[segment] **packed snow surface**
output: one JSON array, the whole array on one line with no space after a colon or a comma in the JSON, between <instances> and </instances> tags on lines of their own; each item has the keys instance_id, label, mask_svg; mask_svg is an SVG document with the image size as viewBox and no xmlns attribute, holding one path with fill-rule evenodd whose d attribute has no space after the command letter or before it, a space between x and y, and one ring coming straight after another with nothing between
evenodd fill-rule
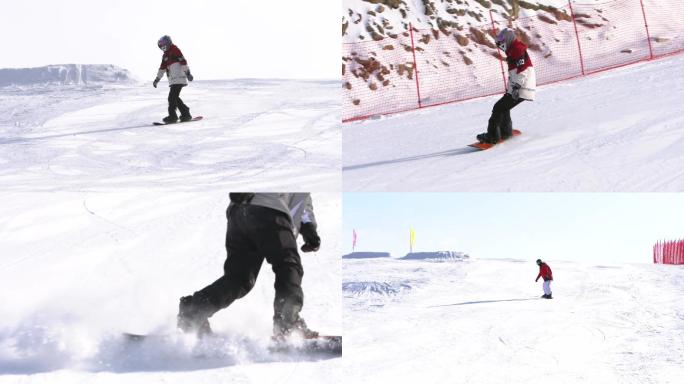
<instances>
[{"instance_id":1,"label":"packed snow surface","mask_svg":"<svg viewBox=\"0 0 684 384\"><path fill-rule=\"evenodd\" d=\"M231 191L340 191L339 91L337 82L270 80L195 81L180 94L194 114L205 116L202 121L164 126L151 125L166 115L168 87L105 85L51 85L35 87L7 87L0 89L0 280L0 383L177 383L202 382L261 383L287 379L293 382L317 382L339 366L341 359L318 355L269 353L275 280L269 264L264 263L255 287L246 297L210 319L218 337L201 341L174 333L179 298L204 287L223 274L226 209ZM341 210L339 193L313 193L313 198L322 244L319 252L303 254L305 303L302 314L310 327L325 334L342 335L340 250ZM168 335L138 343L125 342L122 332Z\"/></svg>"},{"instance_id":2,"label":"packed snow surface","mask_svg":"<svg viewBox=\"0 0 684 384\"><path fill-rule=\"evenodd\" d=\"M186 383L190 382L265 383L272 382L315 383L326 377L333 383L341 382L329 374L339 370L342 359L324 355L286 354L271 353L268 349L272 329L274 278L269 265L265 261L253 291L211 318L212 329L220 335L207 341L176 334L175 324L179 298L202 288L221 276L225 259L224 243L226 227L225 210L228 204L228 190L219 188L214 192L184 193L132 190L109 192L1 193L0 218L0 280L3 288L0 292L0 383ZM301 253L305 274L303 280L305 302L302 314L310 327L325 334L342 335L341 265L339 235L341 231L341 201L339 193L313 193L313 200L323 246L317 253ZM122 332L170 335L141 342L125 342Z\"/></svg>"},{"instance_id":3,"label":"packed snow surface","mask_svg":"<svg viewBox=\"0 0 684 384\"><path fill-rule=\"evenodd\" d=\"M195 116L205 116L202 121L164 126L152 126L167 114L167 84L163 81L156 90L152 85L121 87L66 86L19 89L13 87L0 89L0 185L4 191L105 190L116 188L153 188L177 191L222 190L331 191L340 190L341 135L339 127L339 83L329 81L244 80L194 81L180 95Z\"/></svg>"},{"instance_id":4,"label":"packed snow surface","mask_svg":"<svg viewBox=\"0 0 684 384\"><path fill-rule=\"evenodd\" d=\"M684 97L684 56L680 56L639 64L570 81L541 87L534 102L524 102L511 111L514 127L524 132L521 136L486 151L480 151L466 146L476 141L475 135L485 131L492 106L500 96L490 97L347 124L343 125L343 179L345 191L386 191L587 191L682 191L684 187L684 118L680 102Z\"/></svg>"},{"instance_id":5,"label":"packed snow surface","mask_svg":"<svg viewBox=\"0 0 684 384\"><path fill-rule=\"evenodd\" d=\"M684 268L677 266L641 264L584 264L573 262L549 261L555 280L552 284L554 300L541 300L542 282L534 283L538 270L534 261L473 259L464 261L434 263L427 260L369 259L343 261L344 322L353 326L345 326L345 383L509 383L513 384L580 383L679 383L684 374L681 362L684 358Z\"/></svg>"}]
</instances>

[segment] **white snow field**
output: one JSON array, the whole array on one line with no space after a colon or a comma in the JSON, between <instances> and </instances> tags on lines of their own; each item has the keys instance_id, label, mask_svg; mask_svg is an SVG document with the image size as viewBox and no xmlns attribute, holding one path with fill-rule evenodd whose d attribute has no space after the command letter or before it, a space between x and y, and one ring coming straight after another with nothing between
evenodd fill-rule
<instances>
[{"instance_id":1,"label":"white snow field","mask_svg":"<svg viewBox=\"0 0 684 384\"><path fill-rule=\"evenodd\" d=\"M0 89L0 185L4 191L107 190L114 188L152 188L194 191L209 188L226 188L248 190L307 191L318 190L333 191L341 189L340 165L341 149L339 81L253 80L226 80L222 81L195 81L182 91L181 97L195 116L204 115L203 121L165 126L153 126L152 121L160 121L166 115L168 88L164 81L156 89L150 84L140 85L5 87Z\"/></svg>"},{"instance_id":2,"label":"white snow field","mask_svg":"<svg viewBox=\"0 0 684 384\"><path fill-rule=\"evenodd\" d=\"M615 383L653 384L680 383L684 373L684 302L684 269L679 266L636 264L586 264L549 260L555 280L552 284L554 300L541 300L542 282L534 283L538 268L533 261L481 259L466 261L405 260L381 258L343 260L343 282L345 337L345 381L351 383L508 383L512 384Z\"/></svg>"},{"instance_id":3,"label":"white snow field","mask_svg":"<svg viewBox=\"0 0 684 384\"><path fill-rule=\"evenodd\" d=\"M367 120L343 125L343 180L345 191L562 191L566 192L679 191L684 190L684 121L681 102L684 97L684 56L680 55L660 60L639 64L570 81L545 86L538 89L536 101L522 103L511 111L514 127L522 131L523 135L489 150L481 152L466 146L476 141L475 135L485 131L492 106L500 96L496 96Z\"/></svg>"},{"instance_id":4,"label":"white snow field","mask_svg":"<svg viewBox=\"0 0 684 384\"><path fill-rule=\"evenodd\" d=\"M212 328L222 336L205 341L174 334L179 297L203 288L222 274L228 191L196 193L160 193L156 191L124 190L115 192L3 193L0 219L0 303L0 383L284 383L338 382L329 372L340 371L341 357L271 354L268 349L272 327L274 279L270 266L265 261L255 287L248 295L211 318ZM314 193L313 199L323 245L317 253L301 253L305 272L303 283L305 301L302 313L310 327L326 334L342 334L341 261L340 256L341 204L340 193ZM168 338L135 343L124 342L120 332L171 334Z\"/></svg>"}]
</instances>

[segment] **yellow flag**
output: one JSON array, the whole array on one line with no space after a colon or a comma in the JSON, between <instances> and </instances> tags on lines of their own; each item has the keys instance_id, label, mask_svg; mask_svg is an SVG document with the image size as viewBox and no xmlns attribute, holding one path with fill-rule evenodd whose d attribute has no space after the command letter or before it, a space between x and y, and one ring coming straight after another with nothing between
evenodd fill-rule
<instances>
[{"instance_id":1,"label":"yellow flag","mask_svg":"<svg viewBox=\"0 0 684 384\"><path fill-rule=\"evenodd\" d=\"M410 228L410 248L412 253L413 248L415 244L415 232L413 228Z\"/></svg>"}]
</instances>

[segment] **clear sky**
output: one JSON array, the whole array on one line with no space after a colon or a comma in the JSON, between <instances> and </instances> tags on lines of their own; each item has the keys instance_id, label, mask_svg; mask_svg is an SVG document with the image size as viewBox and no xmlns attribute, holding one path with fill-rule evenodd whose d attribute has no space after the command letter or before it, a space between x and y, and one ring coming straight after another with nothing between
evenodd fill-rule
<instances>
[{"instance_id":1,"label":"clear sky","mask_svg":"<svg viewBox=\"0 0 684 384\"><path fill-rule=\"evenodd\" d=\"M337 79L341 76L339 63L341 35L339 4L327 1L305 0L290 1L272 0L113 0L107 1L73 0L50 1L42 0L2 1L3 19L0 28L3 52L0 58L0 68L32 67L50 64L114 64L127 68L143 80L154 79L162 54L155 44L162 35L168 34L184 53L197 80L254 77Z\"/></svg>"},{"instance_id":2,"label":"clear sky","mask_svg":"<svg viewBox=\"0 0 684 384\"><path fill-rule=\"evenodd\" d=\"M657 193L641 194L621 193L599 194L451 193L345 193L343 203L345 241L342 246L345 253L351 252L353 228L357 233L357 251L389 251L394 257L406 255L409 248L409 229L414 227L416 234L416 251L452 250L465 252L476 258L517 258L579 261L588 262L652 262L652 246L659 239L684 238L684 194L665 194Z\"/></svg>"}]
</instances>

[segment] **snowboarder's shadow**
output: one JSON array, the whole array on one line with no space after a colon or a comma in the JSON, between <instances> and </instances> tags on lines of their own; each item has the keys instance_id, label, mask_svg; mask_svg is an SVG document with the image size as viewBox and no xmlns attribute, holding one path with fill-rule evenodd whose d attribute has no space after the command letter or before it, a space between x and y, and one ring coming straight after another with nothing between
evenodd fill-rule
<instances>
[{"instance_id":1,"label":"snowboarder's shadow","mask_svg":"<svg viewBox=\"0 0 684 384\"><path fill-rule=\"evenodd\" d=\"M353 170L373 167L383 165L401 163L432 158L453 156L467 154L480 151L479 149L471 148L462 148L432 153L431 154L417 155L398 159L386 160L362 164L347 166L343 167L343 171L349 171Z\"/></svg>"},{"instance_id":2,"label":"snowboarder's shadow","mask_svg":"<svg viewBox=\"0 0 684 384\"><path fill-rule=\"evenodd\" d=\"M35 141L52 139L57 138L77 136L102 133L109 132L122 131L145 128L150 128L155 126L149 124L139 125L123 127L113 128L109 128L94 130L81 131L50 135L43 136L29 137L0 138L0 145L7 144L11 144L28 142Z\"/></svg>"},{"instance_id":3,"label":"snowboarder's shadow","mask_svg":"<svg viewBox=\"0 0 684 384\"><path fill-rule=\"evenodd\" d=\"M536 300L540 299L535 297L536 298L522 298L512 299L490 300L470 301L450 304L446 304L430 306L430 308L438 307L457 306L477 304L497 303L500 302L508 302L523 301Z\"/></svg>"}]
</instances>

